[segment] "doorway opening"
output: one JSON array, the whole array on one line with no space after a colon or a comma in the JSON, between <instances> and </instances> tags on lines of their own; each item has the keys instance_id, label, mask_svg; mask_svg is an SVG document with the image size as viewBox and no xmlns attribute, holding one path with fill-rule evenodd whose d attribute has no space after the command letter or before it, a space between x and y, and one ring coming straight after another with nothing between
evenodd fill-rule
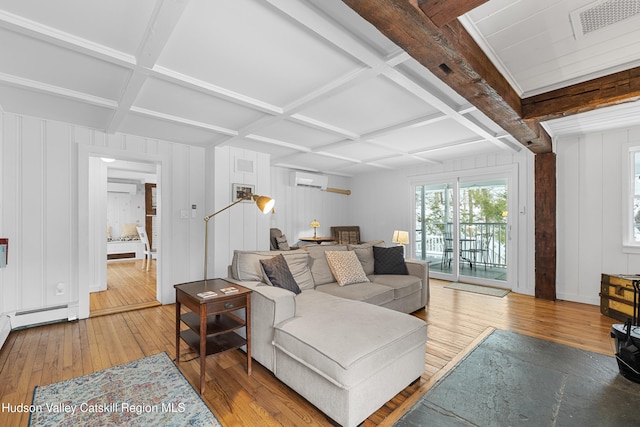
<instances>
[{"instance_id":1,"label":"doorway opening","mask_svg":"<svg viewBox=\"0 0 640 427\"><path fill-rule=\"evenodd\" d=\"M149 251L156 253L160 236L157 217L157 173L155 164L111 159L106 165L106 194L104 198L106 217L106 243L105 278L104 283L99 290L90 293L90 316L93 317L160 305L157 296L157 257L148 255ZM146 231L149 247L145 245L138 229Z\"/></svg>"}]
</instances>

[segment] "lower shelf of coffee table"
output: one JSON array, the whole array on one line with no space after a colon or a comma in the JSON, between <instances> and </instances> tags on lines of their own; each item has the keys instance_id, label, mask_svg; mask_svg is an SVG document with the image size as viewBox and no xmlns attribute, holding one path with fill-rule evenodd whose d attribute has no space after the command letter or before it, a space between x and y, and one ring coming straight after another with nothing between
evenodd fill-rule
<instances>
[{"instance_id":1,"label":"lower shelf of coffee table","mask_svg":"<svg viewBox=\"0 0 640 427\"><path fill-rule=\"evenodd\" d=\"M207 326L206 335L208 336L222 333L226 333L246 326L246 321L228 313L227 314L211 315L207 317ZM197 334L200 334L200 319L198 315L192 312L190 312L182 315L180 319L192 330Z\"/></svg>"},{"instance_id":2,"label":"lower shelf of coffee table","mask_svg":"<svg viewBox=\"0 0 640 427\"><path fill-rule=\"evenodd\" d=\"M235 332L229 332L221 334L207 337L206 350L206 356L241 347L246 345L246 340ZM191 330L185 330L180 333L180 337L196 352L200 355L200 336Z\"/></svg>"}]
</instances>

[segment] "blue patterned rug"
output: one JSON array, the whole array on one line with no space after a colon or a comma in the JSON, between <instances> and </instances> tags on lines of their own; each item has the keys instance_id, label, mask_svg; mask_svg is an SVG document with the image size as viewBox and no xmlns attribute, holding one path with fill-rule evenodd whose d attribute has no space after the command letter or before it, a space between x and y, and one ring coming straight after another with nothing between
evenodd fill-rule
<instances>
[{"instance_id":1,"label":"blue patterned rug","mask_svg":"<svg viewBox=\"0 0 640 427\"><path fill-rule=\"evenodd\" d=\"M90 374L45 386L35 386L29 426L168 426L222 426L166 353L161 353Z\"/></svg>"}]
</instances>

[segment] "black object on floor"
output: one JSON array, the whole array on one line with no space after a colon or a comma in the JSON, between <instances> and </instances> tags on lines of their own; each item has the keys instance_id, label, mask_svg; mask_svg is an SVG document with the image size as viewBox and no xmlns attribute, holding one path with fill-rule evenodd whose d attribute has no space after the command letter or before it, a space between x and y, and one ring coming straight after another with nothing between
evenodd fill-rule
<instances>
[{"instance_id":1,"label":"black object on floor","mask_svg":"<svg viewBox=\"0 0 640 427\"><path fill-rule=\"evenodd\" d=\"M631 319L626 324L616 324L612 325L611 337L615 339L616 358L621 375L630 380L635 382L640 383L640 326L631 326Z\"/></svg>"},{"instance_id":2,"label":"black object on floor","mask_svg":"<svg viewBox=\"0 0 640 427\"><path fill-rule=\"evenodd\" d=\"M634 291L633 314L633 319L628 319L624 325L620 324L616 324L612 325L611 337L615 339L615 355L621 375L630 380L640 383L640 327L638 323L640 320L640 308L638 302L638 296L640 293L640 280L632 280Z\"/></svg>"},{"instance_id":3,"label":"black object on floor","mask_svg":"<svg viewBox=\"0 0 640 427\"><path fill-rule=\"evenodd\" d=\"M434 426L439 427L462 426L500 427L507 426L604 427L640 425L640 385L626 379L619 374L615 358L507 331L496 330L481 343L448 374L422 397L394 426L400 427L415 426Z\"/></svg>"}]
</instances>

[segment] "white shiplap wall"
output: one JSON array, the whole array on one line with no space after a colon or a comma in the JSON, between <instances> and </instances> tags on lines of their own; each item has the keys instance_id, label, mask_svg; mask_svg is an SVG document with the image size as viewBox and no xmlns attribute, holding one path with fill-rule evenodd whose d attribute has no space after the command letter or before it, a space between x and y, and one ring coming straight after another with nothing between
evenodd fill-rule
<instances>
[{"instance_id":1,"label":"white shiplap wall","mask_svg":"<svg viewBox=\"0 0 640 427\"><path fill-rule=\"evenodd\" d=\"M262 214L253 202L242 202L211 218L209 226L209 254L208 277L227 277L227 269L231 262L234 250L269 250L269 224L271 214ZM254 194L275 197L271 196L270 167L270 155L226 146L207 149L207 165L214 165L207 168L206 180L207 208L203 217L224 208L233 202L232 191L232 183L254 185ZM197 239L204 248L204 235ZM203 266L201 260L200 268L202 272Z\"/></svg>"},{"instance_id":2,"label":"white shiplap wall","mask_svg":"<svg viewBox=\"0 0 640 427\"><path fill-rule=\"evenodd\" d=\"M103 280L98 268L106 264L105 214L104 223L96 212L106 212L106 173L102 186L101 172L92 170L90 166L100 155L138 161L156 162L160 166L161 178L160 211L162 240L158 274L160 302L169 303L175 298L173 284L199 278L202 264L202 246L190 237L203 235L202 220L181 217L180 211L190 212L191 204L204 205L204 189L205 149L122 134L109 135L102 132L68 124L2 112L1 154L1 175L0 236L10 238L10 264L0 272L0 313L13 316L16 312L68 305L64 317L86 317L88 313L88 290L96 281ZM17 320L12 316L12 324L56 320L40 315L28 320ZM104 206L98 206L90 195L104 189ZM57 283L64 283L63 295L56 295Z\"/></svg>"},{"instance_id":3,"label":"white shiplap wall","mask_svg":"<svg viewBox=\"0 0 640 427\"><path fill-rule=\"evenodd\" d=\"M330 236L332 226L343 226L358 225L350 214L350 202L353 196L311 188L293 186L291 176L295 171L291 169L280 167L271 167L271 180L272 196L276 201L275 214L271 215L271 222L270 227L279 229L286 235L290 245L308 244L297 240L300 238L313 236L313 228L309 225L315 218L321 225L317 230L317 236ZM328 179L328 187L345 190L352 190L352 178L330 175Z\"/></svg>"},{"instance_id":4,"label":"white shiplap wall","mask_svg":"<svg viewBox=\"0 0 640 427\"><path fill-rule=\"evenodd\" d=\"M70 294L77 289L77 280L72 280L75 268L70 261L77 253L77 212L74 188L75 152L71 129L67 125L9 114L2 114L2 195L1 224L3 237L9 237L9 263L0 276L0 291L2 298L0 312L7 313L77 303L77 298L70 298ZM58 283L64 283L67 289L65 295L55 295L55 288Z\"/></svg>"},{"instance_id":5,"label":"white shiplap wall","mask_svg":"<svg viewBox=\"0 0 640 427\"><path fill-rule=\"evenodd\" d=\"M635 145L640 146L640 127L583 135L561 137L555 142L558 162L557 173L558 219L557 298L598 305L601 274L640 274L640 254L624 253L622 242L623 237L624 181L627 169L625 164L628 147Z\"/></svg>"}]
</instances>

